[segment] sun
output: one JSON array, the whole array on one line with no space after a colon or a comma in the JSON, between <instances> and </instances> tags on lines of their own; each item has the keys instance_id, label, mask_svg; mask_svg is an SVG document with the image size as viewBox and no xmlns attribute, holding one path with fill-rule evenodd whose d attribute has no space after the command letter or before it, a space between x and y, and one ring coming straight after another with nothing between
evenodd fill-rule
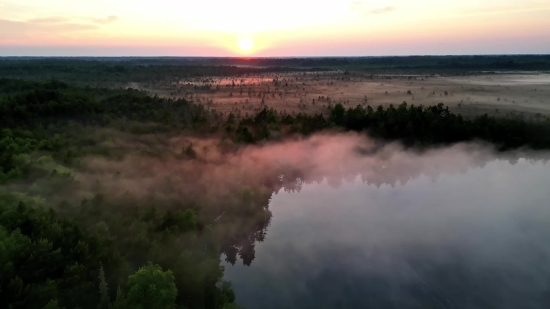
<instances>
[{"instance_id":1,"label":"sun","mask_svg":"<svg viewBox=\"0 0 550 309\"><path fill-rule=\"evenodd\" d=\"M254 43L251 39L247 38L243 38L238 41L238 47L239 47L241 51L245 52L249 51L254 48Z\"/></svg>"}]
</instances>

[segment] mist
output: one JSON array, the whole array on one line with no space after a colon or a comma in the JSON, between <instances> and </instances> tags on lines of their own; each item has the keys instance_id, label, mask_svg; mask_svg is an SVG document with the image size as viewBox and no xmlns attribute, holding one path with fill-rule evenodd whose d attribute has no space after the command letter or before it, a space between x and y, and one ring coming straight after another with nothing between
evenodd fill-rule
<instances>
[{"instance_id":1,"label":"mist","mask_svg":"<svg viewBox=\"0 0 550 309\"><path fill-rule=\"evenodd\" d=\"M426 303L441 308L485 308L486 303L497 304L499 308L539 308L548 301L550 268L543 262L549 259L550 212L547 208L548 153L526 149L498 153L492 145L476 142L422 150L407 148L397 142L385 143L371 139L366 134L333 132L245 146L235 144L230 140L183 134L131 134L102 128L94 132L94 152L80 159L71 169L48 157L42 157L35 162L50 176L31 184L15 183L2 187L4 191L20 192L33 197L33 204L51 200L61 215L73 218L92 231L102 230L106 219L111 232L142 237L146 230L144 223L125 225L123 217L147 218L157 212L167 218L180 211L193 210L198 219L198 232L179 236L177 241L168 243L146 254L130 240L126 254L131 263L142 265L152 258L165 266L176 263L183 252L207 250L225 262L225 279L232 282L241 304L248 308L275 308L285 305L302 308L364 306L425 308Z\"/></svg>"},{"instance_id":2,"label":"mist","mask_svg":"<svg viewBox=\"0 0 550 309\"><path fill-rule=\"evenodd\" d=\"M547 160L547 153L530 151L526 149L502 153L496 152L491 145L480 143L463 143L420 151L405 148L398 143L378 143L363 134L355 133L337 133L319 134L306 138L297 138L289 141L269 142L262 145L238 146L229 141L183 136L170 137L148 136L135 136L109 132L109 141L103 143L103 147L115 154L125 154L121 157L89 156L81 160L81 169L75 172L75 177L82 189L80 193L85 195L98 181L111 196L128 192L142 197L150 193L167 191L200 195L207 194L219 194L240 186L262 184L277 192L281 189L292 189L301 183L320 182L327 178L328 183L336 187L343 181L355 181L358 176L362 181L379 185L403 183L423 175L434 178L442 174L464 173L473 168L479 168L498 158L514 162L521 158L529 160ZM192 157L185 153L187 147L192 147Z\"/></svg>"},{"instance_id":3,"label":"mist","mask_svg":"<svg viewBox=\"0 0 550 309\"><path fill-rule=\"evenodd\" d=\"M547 207L548 194L546 188L550 167L546 160L547 154L523 152L509 153L499 157L490 147L478 144L461 144L420 153L402 149L397 143L369 149L369 141L356 136L318 136L304 142L283 146L295 150L303 146L316 150L316 156L309 161L310 174L319 181L301 185L299 191L280 192L271 199L270 208L273 218L265 241L256 245L256 258L249 268L238 264L226 267L226 277L234 283L241 304L251 308L277 308L284 304L299 308L338 307L391 307L424 308L428 305L438 308L484 308L489 304L502 308L542 308L548 303L550 267L545 262L550 258L549 241L550 211Z\"/></svg>"}]
</instances>

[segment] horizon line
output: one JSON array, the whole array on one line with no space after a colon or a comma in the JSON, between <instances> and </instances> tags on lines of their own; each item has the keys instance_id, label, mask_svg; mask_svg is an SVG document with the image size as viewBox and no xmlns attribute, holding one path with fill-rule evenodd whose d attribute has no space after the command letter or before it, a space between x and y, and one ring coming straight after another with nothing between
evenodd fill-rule
<instances>
[{"instance_id":1,"label":"horizon line","mask_svg":"<svg viewBox=\"0 0 550 309\"><path fill-rule=\"evenodd\" d=\"M371 55L367 56L363 55L345 56L333 56L329 55L323 56L159 56L123 56L125 55L117 56L97 56L77 55L73 56L61 55L54 56L50 55L46 56L22 56L16 55L0 56L0 59L11 58L74 58L72 59L81 58L157 58L186 58L209 59L298 59L321 58L371 58L394 57L458 57L462 56L464 57L487 56L550 56L550 53L504 53L500 54L489 53L485 54L422 54L400 55Z\"/></svg>"}]
</instances>

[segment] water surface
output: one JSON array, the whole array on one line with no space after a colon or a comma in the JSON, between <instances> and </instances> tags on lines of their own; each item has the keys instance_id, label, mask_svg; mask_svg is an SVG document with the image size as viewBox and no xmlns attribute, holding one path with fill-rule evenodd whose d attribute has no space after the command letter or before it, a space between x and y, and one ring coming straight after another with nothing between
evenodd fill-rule
<instances>
[{"instance_id":1,"label":"water surface","mask_svg":"<svg viewBox=\"0 0 550 309\"><path fill-rule=\"evenodd\" d=\"M360 177L346 181L326 181L304 185L299 192L279 192L273 196L269 208L274 215L264 241L255 245L255 258L249 267L239 261L234 265L226 264L225 277L233 283L239 304L249 309L260 308L550 308L550 164L542 162L531 162L521 158L518 162L494 160L480 167L471 168L463 173L451 173L434 176L419 176L410 180L379 185L364 183Z\"/></svg>"}]
</instances>

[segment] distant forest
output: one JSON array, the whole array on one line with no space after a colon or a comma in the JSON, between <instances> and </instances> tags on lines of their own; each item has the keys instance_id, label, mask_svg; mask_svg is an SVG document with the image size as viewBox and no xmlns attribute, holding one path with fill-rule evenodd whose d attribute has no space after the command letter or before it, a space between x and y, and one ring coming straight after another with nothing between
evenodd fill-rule
<instances>
[{"instance_id":1,"label":"distant forest","mask_svg":"<svg viewBox=\"0 0 550 309\"><path fill-rule=\"evenodd\" d=\"M217 76L236 76L272 72L339 70L367 71L371 73L381 72L466 74L484 71L550 71L550 55L512 55L474 56L423 56L393 57L330 57L308 58L217 58L161 57L157 58L137 57L109 57L95 58L91 57L59 58L5 57L0 59L0 76L6 77L32 79L43 78L69 79L76 77L101 80L117 77L132 76L136 82L159 75L184 77Z\"/></svg>"}]
</instances>

